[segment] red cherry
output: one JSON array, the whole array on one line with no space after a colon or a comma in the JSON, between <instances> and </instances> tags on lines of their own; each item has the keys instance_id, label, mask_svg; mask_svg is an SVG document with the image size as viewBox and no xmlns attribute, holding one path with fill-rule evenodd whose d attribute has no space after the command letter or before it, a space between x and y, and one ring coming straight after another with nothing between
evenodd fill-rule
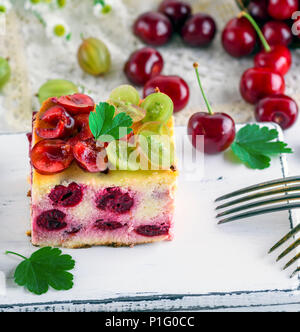
<instances>
[{"instance_id":1,"label":"red cherry","mask_svg":"<svg viewBox=\"0 0 300 332\"><path fill-rule=\"evenodd\" d=\"M83 113L89 113L94 110L94 108L95 104L92 98L84 94L82 94L76 93L76 94L65 96L63 96L59 98L52 98L52 101L62 106L67 109L67 110L71 115L75 115Z\"/></svg>"},{"instance_id":2,"label":"red cherry","mask_svg":"<svg viewBox=\"0 0 300 332\"><path fill-rule=\"evenodd\" d=\"M269 0L268 11L269 15L275 19L280 20L286 20L291 18L292 14L298 10L298 0Z\"/></svg>"},{"instance_id":3,"label":"red cherry","mask_svg":"<svg viewBox=\"0 0 300 332\"><path fill-rule=\"evenodd\" d=\"M45 113L41 116L39 126L36 130L37 135L42 138L52 139L57 138L63 138L69 136L73 132L75 122L73 118L67 113L63 107L59 106L54 106L49 109L45 111Z\"/></svg>"},{"instance_id":4,"label":"red cherry","mask_svg":"<svg viewBox=\"0 0 300 332\"><path fill-rule=\"evenodd\" d=\"M233 119L228 115L224 113L217 113L211 114L204 112L200 112L193 114L188 123L188 135L190 135L191 141L194 147L201 151L202 151L203 147L196 142L199 141L199 137L204 135L204 152L207 154L215 154L221 152L225 150L231 145L235 138L235 125Z\"/></svg>"},{"instance_id":5,"label":"red cherry","mask_svg":"<svg viewBox=\"0 0 300 332\"><path fill-rule=\"evenodd\" d=\"M227 53L234 57L242 57L251 54L254 50L256 43L257 39L257 35L255 30L247 19L243 17L239 18L234 18L228 22L222 33L222 42L223 46Z\"/></svg>"},{"instance_id":6,"label":"red cherry","mask_svg":"<svg viewBox=\"0 0 300 332\"><path fill-rule=\"evenodd\" d=\"M146 12L137 18L134 24L133 28L135 35L139 37L143 41L148 44L159 46L166 44L170 40L173 31L172 24L168 17L161 13L153 12Z\"/></svg>"},{"instance_id":7,"label":"red cherry","mask_svg":"<svg viewBox=\"0 0 300 332\"><path fill-rule=\"evenodd\" d=\"M92 173L102 172L107 169L107 156L104 147L97 146L94 139L90 139L85 141L78 141L73 147L73 153L76 160L79 166L85 170Z\"/></svg>"},{"instance_id":8,"label":"red cherry","mask_svg":"<svg viewBox=\"0 0 300 332\"><path fill-rule=\"evenodd\" d=\"M156 76L160 74L163 68L164 64L163 59L160 53L156 49L148 47L145 47L131 54L131 55L125 65L124 71L128 79L132 82L137 85L144 85L147 81Z\"/></svg>"},{"instance_id":9,"label":"red cherry","mask_svg":"<svg viewBox=\"0 0 300 332\"><path fill-rule=\"evenodd\" d=\"M75 121L75 125L79 132L77 136L79 140L85 140L89 139L93 137L93 135L90 129L89 124L89 114L80 114L74 117Z\"/></svg>"},{"instance_id":10,"label":"red cherry","mask_svg":"<svg viewBox=\"0 0 300 332\"><path fill-rule=\"evenodd\" d=\"M193 145L197 149L207 154L215 154L221 152L225 150L231 145L235 138L235 124L232 118L228 115L224 113L213 113L210 104L207 99L201 84L200 76L198 70L198 65L196 62L194 65L200 89L209 113L201 112L196 113L189 119L187 131ZM202 146L202 142L201 138L203 138L204 147Z\"/></svg>"},{"instance_id":11,"label":"red cherry","mask_svg":"<svg viewBox=\"0 0 300 332\"><path fill-rule=\"evenodd\" d=\"M259 22L266 21L269 19L268 8L268 1L266 0L252 0L248 6L248 8L249 12L254 19Z\"/></svg>"},{"instance_id":12,"label":"red cherry","mask_svg":"<svg viewBox=\"0 0 300 332\"><path fill-rule=\"evenodd\" d=\"M189 88L187 84L183 79L178 76L165 76L161 75L155 77L147 82L144 88L144 98L151 94L155 92L157 87L162 93L167 94L172 100L174 104L174 112L177 112L183 109L187 104L189 100Z\"/></svg>"},{"instance_id":13,"label":"red cherry","mask_svg":"<svg viewBox=\"0 0 300 332\"><path fill-rule=\"evenodd\" d=\"M298 116L298 107L296 102L291 98L285 95L272 95L274 96L269 96L260 100L256 107L255 112L255 116L257 121L262 122L274 122L281 126L283 130L292 126L295 122Z\"/></svg>"},{"instance_id":14,"label":"red cherry","mask_svg":"<svg viewBox=\"0 0 300 332\"><path fill-rule=\"evenodd\" d=\"M185 23L181 31L181 35L185 43L191 46L198 47L204 47L209 45L213 40L215 36L217 28L214 19L210 16L206 14L198 13L199 14L192 15Z\"/></svg>"},{"instance_id":15,"label":"red cherry","mask_svg":"<svg viewBox=\"0 0 300 332\"><path fill-rule=\"evenodd\" d=\"M268 68L251 68L245 71L241 79L240 86L240 91L242 96L246 101L250 103L255 104L261 99L267 96L277 94L283 94L285 89L285 83L284 79L282 75L273 71L272 69Z\"/></svg>"},{"instance_id":16,"label":"red cherry","mask_svg":"<svg viewBox=\"0 0 300 332\"><path fill-rule=\"evenodd\" d=\"M73 160L72 148L69 144L62 140L42 140L36 144L33 148L31 152L31 161L33 166L37 172L42 174L47 175L61 172L68 168Z\"/></svg>"},{"instance_id":17,"label":"red cherry","mask_svg":"<svg viewBox=\"0 0 300 332\"><path fill-rule=\"evenodd\" d=\"M187 3L182 1L176 0L164 0L159 7L159 11L167 16L171 21L175 30L179 31L182 27L185 22L191 14L191 6Z\"/></svg>"},{"instance_id":18,"label":"red cherry","mask_svg":"<svg viewBox=\"0 0 300 332\"><path fill-rule=\"evenodd\" d=\"M258 67L267 67L280 74L284 76L289 70L291 66L292 62L292 56L290 50L286 47L282 45L274 45L276 46L272 46L270 51L267 51L263 50L256 55L254 59L255 66Z\"/></svg>"},{"instance_id":19,"label":"red cherry","mask_svg":"<svg viewBox=\"0 0 300 332\"><path fill-rule=\"evenodd\" d=\"M278 21L270 21L265 24L262 29L263 34L266 40L270 46L277 45L282 45L286 46L286 47L290 45L293 39L291 29L286 23Z\"/></svg>"}]
</instances>

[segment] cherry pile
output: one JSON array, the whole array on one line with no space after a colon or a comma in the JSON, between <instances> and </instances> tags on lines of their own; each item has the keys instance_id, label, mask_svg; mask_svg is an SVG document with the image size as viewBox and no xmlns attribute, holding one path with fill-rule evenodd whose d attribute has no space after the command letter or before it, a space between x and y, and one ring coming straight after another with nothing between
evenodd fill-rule
<instances>
[{"instance_id":1,"label":"cherry pile","mask_svg":"<svg viewBox=\"0 0 300 332\"><path fill-rule=\"evenodd\" d=\"M41 174L45 175L58 173L63 171L70 166L74 159L81 168L90 172L100 172L106 170L106 155L104 146L97 146L89 127L89 113L94 110L95 103L89 96L82 94L76 94L72 95L57 98L52 98L45 103L47 109L41 112L39 116L36 132L40 139L31 150L30 154L33 167ZM99 160L99 155L103 157L103 161ZM57 197L53 200L62 201ZM62 204L69 204L67 200ZM60 190L63 197L64 192ZM77 199L81 199L80 194Z\"/></svg>"},{"instance_id":2,"label":"cherry pile","mask_svg":"<svg viewBox=\"0 0 300 332\"><path fill-rule=\"evenodd\" d=\"M290 19L293 13L298 10L298 1L293 0L289 1L285 0L260 0L258 1L250 1L248 11L244 11L237 17L229 21L225 27L222 34L222 43L226 52L232 56L238 58L253 54L258 46L261 48L254 56L254 66L243 73L240 83L240 92L244 100L249 103L256 105L255 116L257 121L271 121L277 123L284 129L288 128L294 124L297 118L298 112L298 108L296 102L285 94L285 81L284 77L290 70L292 63L292 57L291 52L288 47L293 39L291 28L288 24L286 20Z\"/></svg>"},{"instance_id":3,"label":"cherry pile","mask_svg":"<svg viewBox=\"0 0 300 332\"><path fill-rule=\"evenodd\" d=\"M160 5L157 11L146 12L138 17L135 22L133 28L134 33L145 43L154 46L161 46L168 43L174 33L179 33L185 44L194 47L205 47L211 44L216 34L216 24L212 17L206 14L200 13L192 14L192 7L187 3L180 0L164 0ZM161 55L155 48L149 47L145 47L132 53L124 66L124 71L129 81L136 85L144 85L144 98L150 94L154 93L156 88L170 97L174 104L174 112L180 111L186 107L190 95L189 88L185 80L178 76L173 76L161 75L164 65L164 61Z\"/></svg>"},{"instance_id":4,"label":"cherry pile","mask_svg":"<svg viewBox=\"0 0 300 332\"><path fill-rule=\"evenodd\" d=\"M202 47L208 46L214 39L216 32L216 24L213 18L206 14L200 13L192 14L191 6L186 2L179 0L164 0L160 5L157 11L153 11L147 12L139 16L134 23L133 30L136 36L146 43L155 46L161 46L169 42L174 32L178 32L185 43L191 46Z\"/></svg>"}]
</instances>

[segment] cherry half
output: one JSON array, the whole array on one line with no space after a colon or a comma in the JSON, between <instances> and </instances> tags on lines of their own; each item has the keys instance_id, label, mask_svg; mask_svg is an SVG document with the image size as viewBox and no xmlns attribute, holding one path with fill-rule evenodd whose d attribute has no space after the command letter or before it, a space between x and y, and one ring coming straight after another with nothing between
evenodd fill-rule
<instances>
[{"instance_id":1,"label":"cherry half","mask_svg":"<svg viewBox=\"0 0 300 332\"><path fill-rule=\"evenodd\" d=\"M271 17L277 20L286 20L291 18L293 13L297 11L299 7L298 0L269 0L268 8L268 12Z\"/></svg>"},{"instance_id":2,"label":"cherry half","mask_svg":"<svg viewBox=\"0 0 300 332\"><path fill-rule=\"evenodd\" d=\"M285 90L285 83L284 79L282 75L273 71L273 70L269 68L251 68L245 71L241 79L240 84L240 91L243 98L248 102L252 104L256 104L259 100L267 96L277 94L283 94Z\"/></svg>"},{"instance_id":3,"label":"cherry half","mask_svg":"<svg viewBox=\"0 0 300 332\"><path fill-rule=\"evenodd\" d=\"M72 115L75 115L85 113L89 113L94 110L95 104L92 98L84 94L77 93L72 95L63 96L59 98L52 98L53 102L62 106Z\"/></svg>"},{"instance_id":4,"label":"cherry half","mask_svg":"<svg viewBox=\"0 0 300 332\"><path fill-rule=\"evenodd\" d=\"M160 74L163 68L164 64L163 59L161 55L156 49L149 47L145 47L131 54L129 58L124 67L124 71L128 79L133 83L137 85L144 85L147 81L156 76Z\"/></svg>"},{"instance_id":5,"label":"cherry half","mask_svg":"<svg viewBox=\"0 0 300 332\"><path fill-rule=\"evenodd\" d=\"M277 21L270 21L266 23L265 23L262 29L262 32L266 40L270 46L277 45L283 45L287 47L290 45L293 40L293 36L291 30L291 29L285 22Z\"/></svg>"},{"instance_id":6,"label":"cherry half","mask_svg":"<svg viewBox=\"0 0 300 332\"><path fill-rule=\"evenodd\" d=\"M170 39L172 35L173 29L172 24L169 18L163 14L158 12L146 12L138 17L134 24L133 28L134 34L140 38L143 41L148 44L156 46L160 46L166 44Z\"/></svg>"},{"instance_id":7,"label":"cherry half","mask_svg":"<svg viewBox=\"0 0 300 332\"><path fill-rule=\"evenodd\" d=\"M232 56L238 58L249 55L254 51L256 44L257 39L257 35L255 30L251 24L247 19L243 17L234 18L228 22L223 31L222 36L222 44L226 52Z\"/></svg>"},{"instance_id":8,"label":"cherry half","mask_svg":"<svg viewBox=\"0 0 300 332\"><path fill-rule=\"evenodd\" d=\"M257 54L254 59L255 67L265 67L269 68L278 73L284 76L289 70L291 66L292 62L292 58L291 53L287 47L283 45L275 45L271 47L266 40L261 30L253 18L246 12L240 13L252 24L258 35L264 48L264 49Z\"/></svg>"},{"instance_id":9,"label":"cherry half","mask_svg":"<svg viewBox=\"0 0 300 332\"><path fill-rule=\"evenodd\" d=\"M159 11L167 16L171 21L175 30L179 32L185 22L191 14L192 10L190 5L187 3L182 1L176 0L165 0L160 4L159 9Z\"/></svg>"},{"instance_id":10,"label":"cherry half","mask_svg":"<svg viewBox=\"0 0 300 332\"><path fill-rule=\"evenodd\" d=\"M235 138L235 124L232 118L228 115L224 113L213 113L210 105L206 97L202 87L198 70L198 64L195 62L194 67L196 71L197 77L201 92L205 101L209 113L204 112L200 112L196 113L189 119L188 126L188 134L194 147L199 150L207 154L216 154L225 150L232 144ZM202 146L198 143L201 136L205 137L204 138L204 152Z\"/></svg>"},{"instance_id":11,"label":"cherry half","mask_svg":"<svg viewBox=\"0 0 300 332\"><path fill-rule=\"evenodd\" d=\"M174 105L174 112L177 112L183 109L188 104L190 94L188 85L181 77L177 76L169 76L159 75L148 81L144 87L144 98L151 94L155 93L158 87L160 92L164 93L169 96L172 100Z\"/></svg>"},{"instance_id":12,"label":"cherry half","mask_svg":"<svg viewBox=\"0 0 300 332\"><path fill-rule=\"evenodd\" d=\"M73 147L73 154L76 160L78 165L83 169L89 172L93 173L102 172L107 169L107 161L108 163L106 152L104 147L98 146L97 147L96 142L93 138L83 141L78 141Z\"/></svg>"},{"instance_id":13,"label":"cherry half","mask_svg":"<svg viewBox=\"0 0 300 332\"><path fill-rule=\"evenodd\" d=\"M274 122L281 126L283 130L289 128L294 124L297 119L298 115L298 107L297 103L293 99L288 96L284 95L275 95L269 96L264 98L260 100L256 107L255 112L255 116L257 121L262 122Z\"/></svg>"},{"instance_id":14,"label":"cherry half","mask_svg":"<svg viewBox=\"0 0 300 332\"><path fill-rule=\"evenodd\" d=\"M43 140L37 143L33 148L31 152L31 163L38 173L45 175L55 174L63 171L68 168L73 160L72 148L69 144L62 140L54 140Z\"/></svg>"},{"instance_id":15,"label":"cherry half","mask_svg":"<svg viewBox=\"0 0 300 332\"><path fill-rule=\"evenodd\" d=\"M198 47L205 47L209 45L213 40L216 34L216 24L214 20L210 15L198 13L191 16L185 23L181 31L181 35L185 43L191 46Z\"/></svg>"},{"instance_id":16,"label":"cherry half","mask_svg":"<svg viewBox=\"0 0 300 332\"><path fill-rule=\"evenodd\" d=\"M45 113L41 116L39 126L36 130L37 135L42 138L52 139L57 138L64 138L71 135L75 122L73 118L67 113L63 107L59 106L54 106L49 109L45 111Z\"/></svg>"}]
</instances>

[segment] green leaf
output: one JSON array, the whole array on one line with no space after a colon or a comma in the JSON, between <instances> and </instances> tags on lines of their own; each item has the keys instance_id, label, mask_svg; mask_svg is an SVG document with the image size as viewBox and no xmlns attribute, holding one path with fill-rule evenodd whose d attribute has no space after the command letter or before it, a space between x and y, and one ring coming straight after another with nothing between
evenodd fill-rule
<instances>
[{"instance_id":1,"label":"green leaf","mask_svg":"<svg viewBox=\"0 0 300 332\"><path fill-rule=\"evenodd\" d=\"M103 142L110 142L121 138L129 134L132 130L131 126L133 122L130 116L123 112L120 113L115 116L115 107L105 102L100 102L96 107L95 112L91 112L89 118L89 123L90 129L96 140L100 140Z\"/></svg>"},{"instance_id":2,"label":"green leaf","mask_svg":"<svg viewBox=\"0 0 300 332\"><path fill-rule=\"evenodd\" d=\"M233 152L240 160L251 168L256 169L264 169L269 167L271 162L271 156L276 155L283 153L292 153L293 151L287 147L287 144L278 140L278 131L275 129L270 129L267 127L261 127L255 124L251 125L247 125L240 129L237 134L234 142L231 147Z\"/></svg>"},{"instance_id":3,"label":"green leaf","mask_svg":"<svg viewBox=\"0 0 300 332\"><path fill-rule=\"evenodd\" d=\"M75 262L70 255L62 255L62 251L57 248L45 247L38 250L28 258L13 252L5 252L8 254L14 254L24 259L15 270L14 277L15 282L20 286L23 286L33 293L39 295L46 293L50 286L57 290L70 290L73 286L73 275L67 271L71 270L75 267Z\"/></svg>"}]
</instances>

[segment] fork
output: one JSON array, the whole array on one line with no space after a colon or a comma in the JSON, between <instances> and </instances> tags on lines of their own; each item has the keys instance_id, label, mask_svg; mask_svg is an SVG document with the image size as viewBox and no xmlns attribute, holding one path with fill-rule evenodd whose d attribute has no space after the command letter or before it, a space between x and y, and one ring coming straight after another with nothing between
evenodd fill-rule
<instances>
[{"instance_id":1,"label":"fork","mask_svg":"<svg viewBox=\"0 0 300 332\"><path fill-rule=\"evenodd\" d=\"M224 211L217 214L216 218L221 218L217 224L224 224L232 221L259 215L285 210L289 210L300 207L300 176L293 176L265 182L244 188L222 196L216 199L216 202L230 200L216 207L217 211L222 210ZM273 252L291 238L295 236L300 230L300 224L295 227L271 248L269 253ZM277 261L279 261L293 250L300 246L300 237L278 256ZM300 252L282 268L285 270L297 261L300 257ZM291 278L300 271L300 266L292 273ZM299 202L294 202L298 200Z\"/></svg>"}]
</instances>

